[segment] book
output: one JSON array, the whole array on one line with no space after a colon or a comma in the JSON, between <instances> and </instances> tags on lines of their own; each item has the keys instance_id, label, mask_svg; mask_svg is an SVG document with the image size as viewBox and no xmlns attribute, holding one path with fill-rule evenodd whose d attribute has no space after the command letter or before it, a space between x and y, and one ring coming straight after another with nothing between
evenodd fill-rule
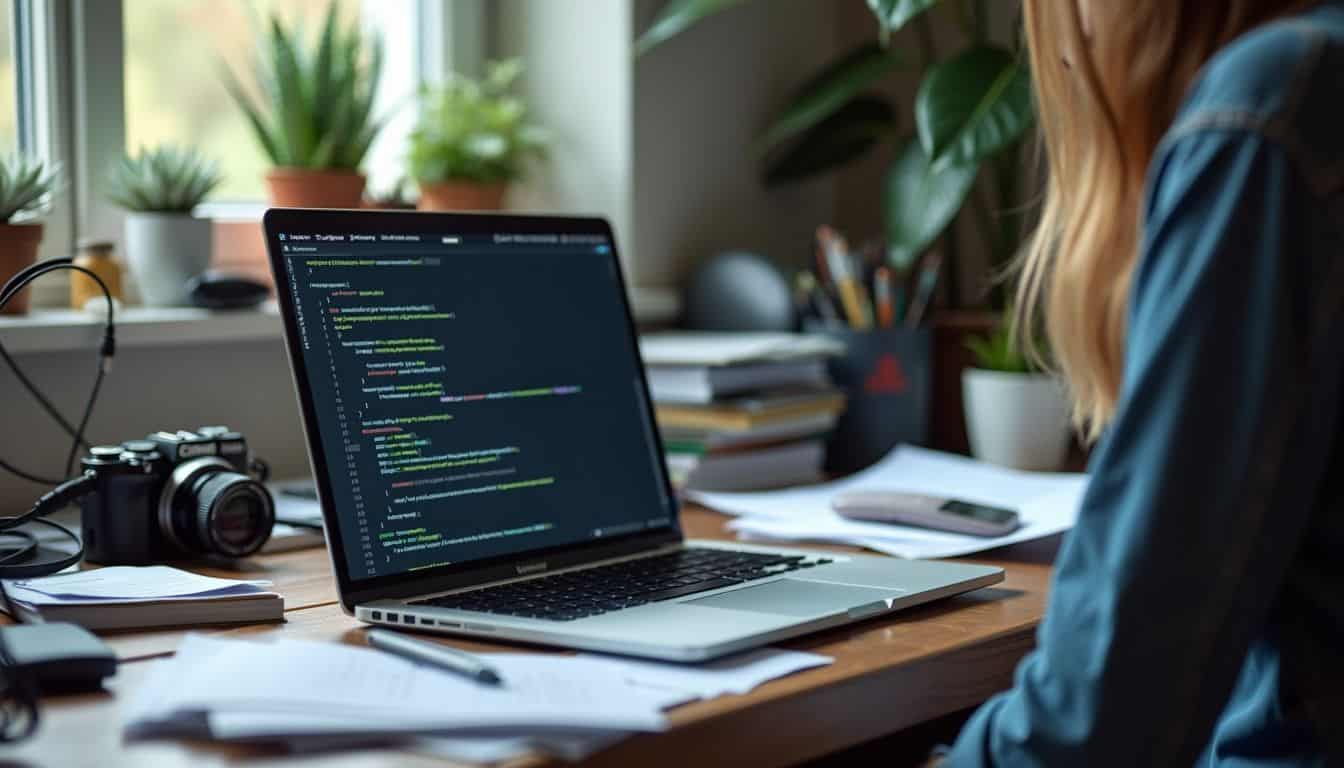
<instances>
[{"instance_id":1,"label":"book","mask_svg":"<svg viewBox=\"0 0 1344 768\"><path fill-rule=\"evenodd\" d=\"M821 357L789 361L750 363L720 366L676 365L655 365L647 367L647 378L653 399L658 402L687 403L709 403L720 397L760 390L778 389L791 386L822 388L831 384L825 362Z\"/></svg>"},{"instance_id":2,"label":"book","mask_svg":"<svg viewBox=\"0 0 1344 768\"><path fill-rule=\"evenodd\" d=\"M719 400L708 404L655 403L655 413L661 428L736 431L748 430L794 423L823 416L836 419L845 406L845 398L842 393L832 390L792 391L756 394Z\"/></svg>"},{"instance_id":3,"label":"book","mask_svg":"<svg viewBox=\"0 0 1344 768\"><path fill-rule=\"evenodd\" d=\"M646 365L719 366L812 358L843 354L845 347L843 342L821 335L780 333L664 332L640 337L640 353Z\"/></svg>"},{"instance_id":4,"label":"book","mask_svg":"<svg viewBox=\"0 0 1344 768\"><path fill-rule=\"evenodd\" d=\"M204 576L168 566L113 566L32 579L5 581L3 585L10 611L16 619L26 623L65 621L93 630L143 629L156 627L248 623L283 620L283 597L268 589L270 582L230 580Z\"/></svg>"},{"instance_id":5,"label":"book","mask_svg":"<svg viewBox=\"0 0 1344 768\"><path fill-rule=\"evenodd\" d=\"M838 414L827 412L795 420L740 430L715 430L678 428L668 427L661 429L664 450L668 452L685 453L708 453L755 448L796 440L813 438L830 433L834 429Z\"/></svg>"},{"instance_id":6,"label":"book","mask_svg":"<svg viewBox=\"0 0 1344 768\"><path fill-rule=\"evenodd\" d=\"M794 442L748 451L707 454L668 452L667 461L673 485L678 488L701 491L735 491L768 489L791 485L815 483L821 480L825 450L824 441L817 439Z\"/></svg>"}]
</instances>

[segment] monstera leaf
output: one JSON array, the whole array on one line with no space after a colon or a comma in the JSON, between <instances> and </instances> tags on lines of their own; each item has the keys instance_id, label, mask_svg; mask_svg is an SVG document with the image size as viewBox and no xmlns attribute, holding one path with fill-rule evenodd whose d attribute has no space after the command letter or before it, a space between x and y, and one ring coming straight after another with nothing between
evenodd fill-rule
<instances>
[{"instance_id":1,"label":"monstera leaf","mask_svg":"<svg viewBox=\"0 0 1344 768\"><path fill-rule=\"evenodd\" d=\"M920 141L910 137L887 174L884 200L890 260L897 266L907 266L934 241L938 238L956 216L973 185L979 169L977 164L960 165L947 163L938 165L931 162Z\"/></svg>"},{"instance_id":2,"label":"monstera leaf","mask_svg":"<svg viewBox=\"0 0 1344 768\"><path fill-rule=\"evenodd\" d=\"M808 131L795 143L768 159L764 179L768 187L808 178L844 164L864 153L880 140L892 134L897 121L893 107L882 99L869 95L856 98Z\"/></svg>"},{"instance_id":3,"label":"monstera leaf","mask_svg":"<svg viewBox=\"0 0 1344 768\"><path fill-rule=\"evenodd\" d=\"M672 0L664 6L650 26L640 38L635 46L636 55L641 56L653 48L672 38L706 18L744 3L748 0Z\"/></svg>"},{"instance_id":4,"label":"monstera leaf","mask_svg":"<svg viewBox=\"0 0 1344 768\"><path fill-rule=\"evenodd\" d=\"M867 4L879 21L884 39L892 32L900 29L907 23L939 3L941 0L867 0Z\"/></svg>"},{"instance_id":5,"label":"monstera leaf","mask_svg":"<svg viewBox=\"0 0 1344 768\"><path fill-rule=\"evenodd\" d=\"M975 46L947 61L933 67L927 72L916 97L915 114L919 138L924 150L936 164L966 165L976 163L999 152L1019 139L1032 121L1034 112L1028 71L1006 50L990 46Z\"/></svg>"},{"instance_id":6,"label":"monstera leaf","mask_svg":"<svg viewBox=\"0 0 1344 768\"><path fill-rule=\"evenodd\" d=\"M799 88L773 124L767 129L758 142L758 149L763 152L771 150L785 141L806 131L832 115L857 95L883 78L900 64L900 59L895 53L873 42L865 45L841 57L808 82Z\"/></svg>"}]
</instances>

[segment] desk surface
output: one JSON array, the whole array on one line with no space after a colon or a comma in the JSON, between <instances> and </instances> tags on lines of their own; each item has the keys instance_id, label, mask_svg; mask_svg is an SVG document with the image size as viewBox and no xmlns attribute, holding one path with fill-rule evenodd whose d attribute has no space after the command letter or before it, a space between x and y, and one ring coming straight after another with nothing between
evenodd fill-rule
<instances>
[{"instance_id":1,"label":"desk surface","mask_svg":"<svg viewBox=\"0 0 1344 768\"><path fill-rule=\"evenodd\" d=\"M1033 646L1035 629L1043 614L1056 539L999 550L967 561L1004 566L1007 579L996 587L785 643L790 647L834 656L835 664L772 682L745 696L728 696L680 707L670 714L670 731L634 737L592 758L592 766L682 765L692 758L699 768L722 765L780 766L832 753L974 705L1009 685L1016 662ZM121 743L117 692L134 690L156 657L171 653L185 632L175 630L111 635L106 638L124 661L111 685L113 693L46 700L39 736L20 747L0 749L0 760L31 760L34 764L167 767L233 764L240 757L275 758L277 753L179 742ZM289 637L363 643L361 625L340 611L325 551L317 549L263 557L250 564L250 572L272 579L286 600L285 623L214 630L231 636L283 633ZM446 765L445 761L392 750L365 750L305 758L303 765L338 766ZM688 537L729 539L719 515L690 506L682 514ZM453 641L466 649L500 649L478 643ZM546 760L527 759L516 765L546 765ZM240 577L233 571L215 574Z\"/></svg>"}]
</instances>

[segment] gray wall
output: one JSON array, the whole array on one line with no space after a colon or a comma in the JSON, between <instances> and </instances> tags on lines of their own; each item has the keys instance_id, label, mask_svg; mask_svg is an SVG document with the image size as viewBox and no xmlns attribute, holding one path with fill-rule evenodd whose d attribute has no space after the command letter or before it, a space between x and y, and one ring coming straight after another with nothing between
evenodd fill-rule
<instances>
[{"instance_id":1,"label":"gray wall","mask_svg":"<svg viewBox=\"0 0 1344 768\"><path fill-rule=\"evenodd\" d=\"M229 344L126 347L118 351L88 431L90 442L118 442L143 436L158 429L176 429L223 423L243 432L278 477L307 475L308 466L295 395L281 339ZM0 443L4 458L28 471L51 475L60 475L70 441L20 386L6 367L0 365L0 408L5 437ZM15 355L23 369L73 421L84 405L93 374L94 350ZM45 489L0 472L0 513L12 513L28 507Z\"/></svg>"}]
</instances>

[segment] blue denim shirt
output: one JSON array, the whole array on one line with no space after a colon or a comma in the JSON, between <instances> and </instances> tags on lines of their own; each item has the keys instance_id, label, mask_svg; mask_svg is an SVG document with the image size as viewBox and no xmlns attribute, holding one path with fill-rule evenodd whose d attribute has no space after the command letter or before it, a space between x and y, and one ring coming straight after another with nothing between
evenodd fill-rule
<instances>
[{"instance_id":1,"label":"blue denim shirt","mask_svg":"<svg viewBox=\"0 0 1344 768\"><path fill-rule=\"evenodd\" d=\"M971 718L948 757L952 766L1344 765L1344 293L1344 2L1334 0L1256 29L1225 47L1206 65L1149 168L1141 253L1133 280L1121 406L1091 463L1092 480L1075 527L1062 546L1037 650L1019 665L1013 689L992 699Z\"/></svg>"}]
</instances>

